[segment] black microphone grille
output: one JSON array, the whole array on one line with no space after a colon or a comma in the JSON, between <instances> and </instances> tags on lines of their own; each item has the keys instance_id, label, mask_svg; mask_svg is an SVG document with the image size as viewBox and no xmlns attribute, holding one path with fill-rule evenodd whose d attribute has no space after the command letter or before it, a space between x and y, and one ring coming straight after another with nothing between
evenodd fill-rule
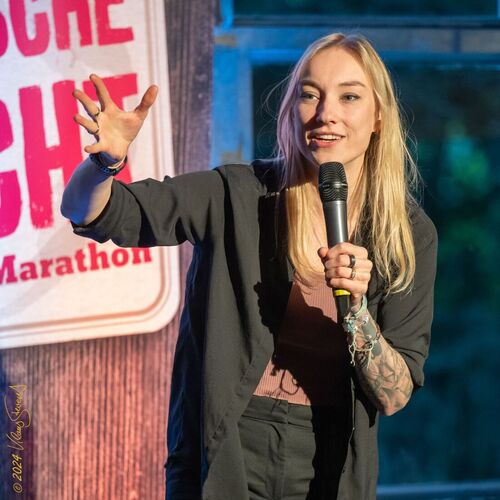
<instances>
[{"instance_id":1,"label":"black microphone grille","mask_svg":"<svg viewBox=\"0 0 500 500\"><path fill-rule=\"evenodd\" d=\"M344 168L342 164L338 162L328 162L320 165L319 172L318 186L320 195L322 202L337 201L347 201L348 187Z\"/></svg>"}]
</instances>

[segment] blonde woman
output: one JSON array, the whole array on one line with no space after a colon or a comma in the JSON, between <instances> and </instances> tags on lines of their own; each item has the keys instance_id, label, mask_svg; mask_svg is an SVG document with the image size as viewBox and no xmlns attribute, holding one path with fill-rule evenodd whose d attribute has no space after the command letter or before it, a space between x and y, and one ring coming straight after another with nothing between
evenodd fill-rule
<instances>
[{"instance_id":1,"label":"blonde woman","mask_svg":"<svg viewBox=\"0 0 500 500\"><path fill-rule=\"evenodd\" d=\"M114 179L157 94L157 87L150 87L134 112L124 112L114 105L101 79L92 75L101 109L79 90L74 93L90 115L74 117L78 123L100 140L85 150L92 154L76 170L65 191L61 212L74 222L76 234L125 246L176 245L188 240L196 247L187 280L186 297L174 362L168 428L167 499L374 499L378 472L377 433L379 414L391 415L405 406L415 389L423 385L423 367L428 351L432 318L437 239L435 228L411 195L417 175L406 148L393 87L384 64L366 39L358 35L335 34L322 38L309 47L289 77L278 120L278 153L274 159L245 165L232 165L158 181L150 179L125 185ZM348 222L350 241L328 248L317 179L320 164L332 161L343 163L349 187ZM346 317L339 319L330 288L342 288L351 293L351 308Z\"/></svg>"}]
</instances>

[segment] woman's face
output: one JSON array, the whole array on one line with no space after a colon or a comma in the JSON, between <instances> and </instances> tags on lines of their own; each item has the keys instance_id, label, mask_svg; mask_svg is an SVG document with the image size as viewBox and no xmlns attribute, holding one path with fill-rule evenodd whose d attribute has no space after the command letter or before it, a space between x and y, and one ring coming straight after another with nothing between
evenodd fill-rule
<instances>
[{"instance_id":1,"label":"woman's face","mask_svg":"<svg viewBox=\"0 0 500 500\"><path fill-rule=\"evenodd\" d=\"M296 130L300 151L308 158L314 158L319 165L325 162L334 161L341 162L349 173L357 173L362 166L365 153L368 147L372 133L378 129L379 123L373 89L363 69L356 59L344 49L332 47L321 51L313 57L306 66L302 80L299 82L298 97L295 107Z\"/></svg>"}]
</instances>

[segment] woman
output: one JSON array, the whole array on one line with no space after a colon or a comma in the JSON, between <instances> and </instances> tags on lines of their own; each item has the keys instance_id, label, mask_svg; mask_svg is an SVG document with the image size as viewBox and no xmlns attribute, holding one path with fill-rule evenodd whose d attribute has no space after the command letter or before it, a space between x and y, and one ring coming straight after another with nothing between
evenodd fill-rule
<instances>
[{"instance_id":1,"label":"woman","mask_svg":"<svg viewBox=\"0 0 500 500\"><path fill-rule=\"evenodd\" d=\"M278 153L273 161L254 161L251 166L232 165L158 181L150 179L126 185L112 180L156 97L157 89L150 86L136 110L124 113L113 104L101 79L92 75L102 109L79 90L74 93L92 118L75 117L76 121L99 140L85 150L91 154L76 170L65 191L61 212L75 223L75 233L125 246L175 245L188 239L195 247L187 280L186 297L174 362L168 429L167 495L170 500L190 498L217 499L375 499L377 472L377 438L378 414L390 415L405 406L414 390L423 384L423 365L428 353L432 317L437 238L434 227L409 193L417 173L406 149L396 99L386 68L370 44L362 36L333 34L316 41L306 52L290 75L278 118ZM319 165L331 161L342 162L349 186L348 209L349 241L327 249L325 227L317 183ZM351 292L351 308L343 323L337 314L329 286Z\"/></svg>"}]
</instances>

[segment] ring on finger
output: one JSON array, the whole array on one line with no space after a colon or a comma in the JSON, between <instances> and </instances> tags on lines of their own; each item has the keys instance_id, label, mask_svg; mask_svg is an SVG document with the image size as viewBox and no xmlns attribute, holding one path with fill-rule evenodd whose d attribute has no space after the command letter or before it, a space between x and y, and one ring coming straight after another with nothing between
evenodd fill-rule
<instances>
[{"instance_id":1,"label":"ring on finger","mask_svg":"<svg viewBox=\"0 0 500 500\"><path fill-rule=\"evenodd\" d=\"M349 279L354 280L356 276L356 269L352 268L351 270L351 274Z\"/></svg>"},{"instance_id":2,"label":"ring on finger","mask_svg":"<svg viewBox=\"0 0 500 500\"><path fill-rule=\"evenodd\" d=\"M97 125L97 130L93 132L92 131L92 135L97 136L100 130L100 128L98 124Z\"/></svg>"},{"instance_id":3,"label":"ring on finger","mask_svg":"<svg viewBox=\"0 0 500 500\"><path fill-rule=\"evenodd\" d=\"M354 268L356 263L356 259L355 255L351 254L349 254L349 256L350 262L348 267L353 268Z\"/></svg>"},{"instance_id":4,"label":"ring on finger","mask_svg":"<svg viewBox=\"0 0 500 500\"><path fill-rule=\"evenodd\" d=\"M96 118L98 117L101 112L101 110L102 109L98 108L96 113L93 114L93 117Z\"/></svg>"}]
</instances>

